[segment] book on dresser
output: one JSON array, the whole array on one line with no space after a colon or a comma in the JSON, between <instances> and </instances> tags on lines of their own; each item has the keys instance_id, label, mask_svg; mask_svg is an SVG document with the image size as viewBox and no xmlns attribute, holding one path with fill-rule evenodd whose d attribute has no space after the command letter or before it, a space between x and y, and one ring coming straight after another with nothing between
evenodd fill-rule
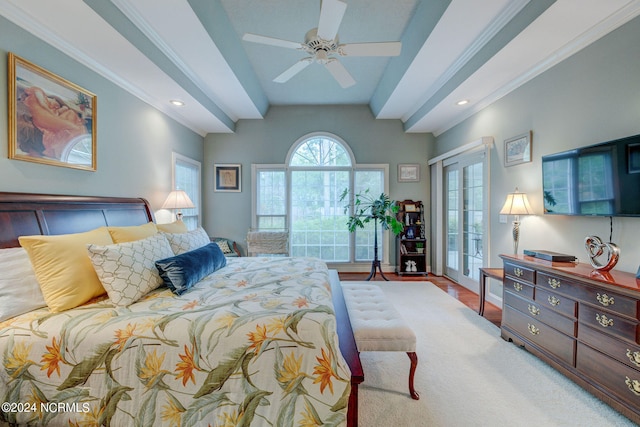
<instances>
[{"instance_id":1,"label":"book on dresser","mask_svg":"<svg viewBox=\"0 0 640 427\"><path fill-rule=\"evenodd\" d=\"M400 275L427 275L427 250L426 246L424 209L422 201L405 200L398 203L399 207L397 218L404 226L403 230L396 238L396 273Z\"/></svg>"},{"instance_id":2,"label":"book on dresser","mask_svg":"<svg viewBox=\"0 0 640 427\"><path fill-rule=\"evenodd\" d=\"M504 264L503 303L501 337L523 347L635 422L640 424L640 284L633 273L615 271L603 272L596 270L589 264L570 262L554 262L525 256L501 255Z\"/></svg>"}]
</instances>

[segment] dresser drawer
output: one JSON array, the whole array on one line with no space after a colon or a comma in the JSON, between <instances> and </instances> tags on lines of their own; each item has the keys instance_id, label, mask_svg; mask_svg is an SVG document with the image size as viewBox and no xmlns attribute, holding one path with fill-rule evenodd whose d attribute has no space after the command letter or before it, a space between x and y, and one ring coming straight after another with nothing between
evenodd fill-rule
<instances>
[{"instance_id":1,"label":"dresser drawer","mask_svg":"<svg viewBox=\"0 0 640 427\"><path fill-rule=\"evenodd\" d=\"M614 360L582 343L578 343L576 366L578 370L609 390L611 394L635 407L640 407L640 372Z\"/></svg>"},{"instance_id":2,"label":"dresser drawer","mask_svg":"<svg viewBox=\"0 0 640 427\"><path fill-rule=\"evenodd\" d=\"M583 324L578 327L578 340L587 344L591 347L635 369L640 369L640 346L623 341L611 335L606 334Z\"/></svg>"},{"instance_id":3,"label":"dresser drawer","mask_svg":"<svg viewBox=\"0 0 640 427\"><path fill-rule=\"evenodd\" d=\"M581 300L600 308L605 308L610 311L636 319L638 319L638 300L634 299L634 298L609 292L605 290L588 287L584 287L580 297Z\"/></svg>"},{"instance_id":4,"label":"dresser drawer","mask_svg":"<svg viewBox=\"0 0 640 427\"><path fill-rule=\"evenodd\" d=\"M504 273L517 279L521 282L527 282L533 284L535 283L535 277L536 271L532 269L516 264L505 262L504 265Z\"/></svg>"},{"instance_id":5,"label":"dresser drawer","mask_svg":"<svg viewBox=\"0 0 640 427\"><path fill-rule=\"evenodd\" d=\"M577 323L574 318L569 318L556 312L543 308L538 303L528 300L523 299L509 292L505 292L504 296L505 300L505 304L531 317L535 320L543 323L556 329L565 334L572 336L576 336L576 332Z\"/></svg>"},{"instance_id":6,"label":"dresser drawer","mask_svg":"<svg viewBox=\"0 0 640 427\"><path fill-rule=\"evenodd\" d=\"M575 347L576 343L575 339L564 334L539 321L532 318L522 313L507 305L505 305L503 312L503 326L510 328L517 333L524 339L530 341L539 347L554 355L557 358L570 365L574 366Z\"/></svg>"},{"instance_id":7,"label":"dresser drawer","mask_svg":"<svg viewBox=\"0 0 640 427\"><path fill-rule=\"evenodd\" d=\"M538 272L536 279L536 284L539 288L569 296L576 296L580 294L579 287L582 285L579 285L566 278L542 272Z\"/></svg>"},{"instance_id":8,"label":"dresser drawer","mask_svg":"<svg viewBox=\"0 0 640 427\"><path fill-rule=\"evenodd\" d=\"M503 287L505 291L509 291L517 294L524 298L533 300L534 296L534 286L525 282L513 279L513 278L505 276L504 278Z\"/></svg>"},{"instance_id":9,"label":"dresser drawer","mask_svg":"<svg viewBox=\"0 0 640 427\"><path fill-rule=\"evenodd\" d=\"M639 309L638 299L614 293L577 283L565 278L542 272L538 272L536 278L536 285L541 288L572 297L573 298L616 313L638 319Z\"/></svg>"},{"instance_id":10,"label":"dresser drawer","mask_svg":"<svg viewBox=\"0 0 640 427\"><path fill-rule=\"evenodd\" d=\"M618 337L634 343L638 343L638 326L637 322L632 321L606 311L595 308L579 302L579 323L588 325L601 332L607 334L614 335Z\"/></svg>"},{"instance_id":11,"label":"dresser drawer","mask_svg":"<svg viewBox=\"0 0 640 427\"><path fill-rule=\"evenodd\" d=\"M535 301L542 306L558 312L570 317L576 318L577 313L577 302L569 297L551 292L540 287L537 287L535 293Z\"/></svg>"}]
</instances>

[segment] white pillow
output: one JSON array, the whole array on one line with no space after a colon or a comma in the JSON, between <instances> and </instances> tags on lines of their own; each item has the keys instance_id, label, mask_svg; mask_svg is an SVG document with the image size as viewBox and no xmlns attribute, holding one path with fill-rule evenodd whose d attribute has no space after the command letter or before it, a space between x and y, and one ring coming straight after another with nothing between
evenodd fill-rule
<instances>
[{"instance_id":1,"label":"white pillow","mask_svg":"<svg viewBox=\"0 0 640 427\"><path fill-rule=\"evenodd\" d=\"M160 286L163 282L155 265L155 261L175 256L165 236L159 233L150 237L140 240L104 246L96 245L87 245L89 256L96 272L112 303L118 306L127 306L133 303L149 292Z\"/></svg>"},{"instance_id":2,"label":"white pillow","mask_svg":"<svg viewBox=\"0 0 640 427\"><path fill-rule=\"evenodd\" d=\"M200 227L195 230L185 233L163 233L167 238L175 255L179 255L186 252L197 249L211 243L209 236L203 228Z\"/></svg>"},{"instance_id":3,"label":"white pillow","mask_svg":"<svg viewBox=\"0 0 640 427\"><path fill-rule=\"evenodd\" d=\"M38 283L27 253L25 249L21 247L0 249L0 321L2 321L38 308L46 306L42 292Z\"/></svg>"}]
</instances>

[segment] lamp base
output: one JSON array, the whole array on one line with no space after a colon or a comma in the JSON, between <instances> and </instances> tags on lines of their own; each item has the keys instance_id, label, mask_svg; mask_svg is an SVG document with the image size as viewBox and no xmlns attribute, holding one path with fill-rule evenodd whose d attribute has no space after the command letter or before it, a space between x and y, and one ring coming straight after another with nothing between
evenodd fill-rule
<instances>
[{"instance_id":1,"label":"lamp base","mask_svg":"<svg viewBox=\"0 0 640 427\"><path fill-rule=\"evenodd\" d=\"M516 220L514 221L513 222L513 228L512 232L513 240L513 245L514 253L516 256L518 252L519 234L520 221Z\"/></svg>"}]
</instances>

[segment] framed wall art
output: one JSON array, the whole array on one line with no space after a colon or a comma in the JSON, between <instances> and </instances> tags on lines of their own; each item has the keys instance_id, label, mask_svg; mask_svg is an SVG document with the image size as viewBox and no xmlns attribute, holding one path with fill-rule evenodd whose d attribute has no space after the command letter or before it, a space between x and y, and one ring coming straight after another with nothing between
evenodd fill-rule
<instances>
[{"instance_id":1,"label":"framed wall art","mask_svg":"<svg viewBox=\"0 0 640 427\"><path fill-rule=\"evenodd\" d=\"M416 182L420 181L420 164L398 164L398 182Z\"/></svg>"},{"instance_id":2,"label":"framed wall art","mask_svg":"<svg viewBox=\"0 0 640 427\"><path fill-rule=\"evenodd\" d=\"M241 192L241 164L214 164L214 191L221 192Z\"/></svg>"},{"instance_id":3,"label":"framed wall art","mask_svg":"<svg viewBox=\"0 0 640 427\"><path fill-rule=\"evenodd\" d=\"M58 166L95 171L97 158L96 141L97 97L92 93L10 52L8 56L9 104L9 158Z\"/></svg>"},{"instance_id":4,"label":"framed wall art","mask_svg":"<svg viewBox=\"0 0 640 427\"><path fill-rule=\"evenodd\" d=\"M531 131L528 132L509 139L505 140L504 145L504 162L505 166L511 166L523 163L530 162L532 161L531 152Z\"/></svg>"}]
</instances>

